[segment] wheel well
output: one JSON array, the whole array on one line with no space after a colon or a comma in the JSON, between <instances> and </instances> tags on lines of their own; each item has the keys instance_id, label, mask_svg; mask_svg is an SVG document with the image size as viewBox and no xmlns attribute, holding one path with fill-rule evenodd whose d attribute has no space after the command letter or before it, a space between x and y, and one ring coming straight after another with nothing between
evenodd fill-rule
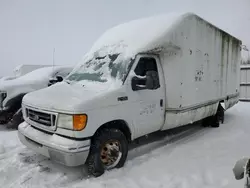
<instances>
[{"instance_id":1,"label":"wheel well","mask_svg":"<svg viewBox=\"0 0 250 188\"><path fill-rule=\"evenodd\" d=\"M22 100L25 94L21 93L23 94L20 94L12 98L7 101L6 106L10 106L8 107L12 110L10 111L16 111L21 108L21 106Z\"/></svg>"},{"instance_id":2,"label":"wheel well","mask_svg":"<svg viewBox=\"0 0 250 188\"><path fill-rule=\"evenodd\" d=\"M114 128L118 129L123 132L123 133L126 137L129 143L131 140L131 132L127 124L124 120L114 120L109 122L108 122L104 124L100 127L97 130L94 135L94 136L99 133L102 129L108 128L111 129L109 128Z\"/></svg>"}]
</instances>

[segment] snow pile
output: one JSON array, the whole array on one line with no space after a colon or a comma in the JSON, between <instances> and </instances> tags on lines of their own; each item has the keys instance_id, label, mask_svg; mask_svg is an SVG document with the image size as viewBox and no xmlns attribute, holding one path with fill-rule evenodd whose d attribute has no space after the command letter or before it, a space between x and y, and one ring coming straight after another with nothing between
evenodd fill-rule
<instances>
[{"instance_id":1,"label":"snow pile","mask_svg":"<svg viewBox=\"0 0 250 188\"><path fill-rule=\"evenodd\" d=\"M189 15L189 13L170 13L168 14L160 15L131 21L117 26L110 29L105 32L96 42L93 46L90 51L86 56L91 55L98 51L98 53L107 53L111 54L123 52L125 56L131 57L136 54L136 53L154 49L160 47L159 44L164 42L164 35L176 24L185 16Z\"/></svg>"}]
</instances>

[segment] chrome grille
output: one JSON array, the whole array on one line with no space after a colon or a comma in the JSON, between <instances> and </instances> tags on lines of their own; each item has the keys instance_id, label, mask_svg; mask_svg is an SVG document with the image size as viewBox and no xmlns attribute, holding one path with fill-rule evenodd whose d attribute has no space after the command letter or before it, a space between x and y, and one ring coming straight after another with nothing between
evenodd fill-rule
<instances>
[{"instance_id":1,"label":"chrome grille","mask_svg":"<svg viewBox=\"0 0 250 188\"><path fill-rule=\"evenodd\" d=\"M37 111L32 109L26 108L26 114L27 118L30 118L28 119L39 124L41 124L45 126L50 127L55 126L56 122L56 115L48 113Z\"/></svg>"}]
</instances>

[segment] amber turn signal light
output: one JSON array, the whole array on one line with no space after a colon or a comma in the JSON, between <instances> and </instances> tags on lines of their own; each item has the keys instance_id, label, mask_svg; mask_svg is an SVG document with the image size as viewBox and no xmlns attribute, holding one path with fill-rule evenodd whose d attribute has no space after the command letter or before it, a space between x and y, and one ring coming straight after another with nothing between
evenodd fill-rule
<instances>
[{"instance_id":1,"label":"amber turn signal light","mask_svg":"<svg viewBox=\"0 0 250 188\"><path fill-rule=\"evenodd\" d=\"M82 114L78 115L73 115L73 130L77 131L81 131L82 130L86 127L87 121L87 115L85 114Z\"/></svg>"}]
</instances>

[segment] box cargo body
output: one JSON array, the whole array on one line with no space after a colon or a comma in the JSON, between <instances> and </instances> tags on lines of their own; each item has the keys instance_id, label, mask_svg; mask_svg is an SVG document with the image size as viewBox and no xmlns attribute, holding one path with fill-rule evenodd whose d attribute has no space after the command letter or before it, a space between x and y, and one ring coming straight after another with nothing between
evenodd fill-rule
<instances>
[{"instance_id":1,"label":"box cargo body","mask_svg":"<svg viewBox=\"0 0 250 188\"><path fill-rule=\"evenodd\" d=\"M221 30L193 13L164 15L132 21L115 27L105 32L97 41L83 59L63 82L44 89L27 94L23 99L23 108L25 123L19 126L19 136L22 143L34 150L56 161L69 166L75 166L86 163L89 168L89 172L95 176L103 174L106 169L117 168L124 166L127 155L129 142L139 137L155 132L181 126L201 120L202 124L218 128L220 121L224 122L224 111L238 102L239 94L239 79L240 49L241 41ZM44 124L44 117L48 120Z\"/></svg>"},{"instance_id":2,"label":"box cargo body","mask_svg":"<svg viewBox=\"0 0 250 188\"><path fill-rule=\"evenodd\" d=\"M162 66L164 70L166 89L166 118L168 126L166 127L174 127L174 126L187 123L187 116L190 122L193 122L205 116L209 113L209 108L216 108L216 106L210 105L220 101L225 101L226 108L228 108L236 102L239 95L240 48L241 42L235 38L195 15L190 15L177 24L167 36L168 40L175 44L179 50L169 51L160 55ZM179 113L179 117L176 122L176 113ZM198 114L196 109L201 110ZM224 99L230 99L229 101Z\"/></svg>"}]
</instances>

